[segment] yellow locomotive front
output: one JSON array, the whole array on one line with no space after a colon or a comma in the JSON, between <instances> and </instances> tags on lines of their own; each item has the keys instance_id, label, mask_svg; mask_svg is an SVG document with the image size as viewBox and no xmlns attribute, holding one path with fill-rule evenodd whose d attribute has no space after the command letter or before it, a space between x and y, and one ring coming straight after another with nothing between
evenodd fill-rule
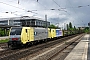
<instances>
[{"instance_id":1,"label":"yellow locomotive front","mask_svg":"<svg viewBox=\"0 0 90 60\"><path fill-rule=\"evenodd\" d=\"M34 41L34 32L32 27L12 27L10 31L9 38L8 47L14 48L15 47L22 46L30 42Z\"/></svg>"},{"instance_id":2,"label":"yellow locomotive front","mask_svg":"<svg viewBox=\"0 0 90 60\"><path fill-rule=\"evenodd\" d=\"M12 27L10 31L9 38L8 47L14 47L18 46L22 44L21 39L22 27Z\"/></svg>"}]
</instances>

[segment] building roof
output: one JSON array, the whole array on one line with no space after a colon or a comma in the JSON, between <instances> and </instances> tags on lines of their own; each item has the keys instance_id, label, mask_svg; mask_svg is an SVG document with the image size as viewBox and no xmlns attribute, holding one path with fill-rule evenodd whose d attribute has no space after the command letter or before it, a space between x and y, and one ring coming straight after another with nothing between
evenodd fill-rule
<instances>
[{"instance_id":1,"label":"building roof","mask_svg":"<svg viewBox=\"0 0 90 60\"><path fill-rule=\"evenodd\" d=\"M33 19L44 20L42 19L37 17L29 16L20 16L22 17L18 17L6 18L0 18L0 21L5 20L20 20L29 19Z\"/></svg>"}]
</instances>

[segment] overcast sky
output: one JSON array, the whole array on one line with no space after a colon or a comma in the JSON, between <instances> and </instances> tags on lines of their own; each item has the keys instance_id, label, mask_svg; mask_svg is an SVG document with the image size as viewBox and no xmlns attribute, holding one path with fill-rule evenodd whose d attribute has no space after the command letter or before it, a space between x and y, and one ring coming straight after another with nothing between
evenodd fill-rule
<instances>
[{"instance_id":1,"label":"overcast sky","mask_svg":"<svg viewBox=\"0 0 90 60\"><path fill-rule=\"evenodd\" d=\"M90 0L37 0L39 1L35 0L0 0L0 18L12 17L21 16L34 16L39 17L43 19L45 19L45 16L46 14L49 22L50 20L51 24L59 25L58 26L62 27L70 22L72 22L73 26L75 25L76 27L81 26L89 26L87 25L89 21L90 23L90 7L89 3L90 5ZM26 12L28 11L33 11L31 12ZM52 10L53 9L55 10ZM9 13L6 13L7 12Z\"/></svg>"}]
</instances>

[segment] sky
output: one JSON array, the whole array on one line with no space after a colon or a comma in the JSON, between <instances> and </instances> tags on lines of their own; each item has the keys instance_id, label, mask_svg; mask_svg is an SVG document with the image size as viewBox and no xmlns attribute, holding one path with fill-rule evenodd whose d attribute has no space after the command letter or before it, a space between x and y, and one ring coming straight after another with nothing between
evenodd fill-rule
<instances>
[{"instance_id":1,"label":"sky","mask_svg":"<svg viewBox=\"0 0 90 60\"><path fill-rule=\"evenodd\" d=\"M90 21L90 0L0 0L0 18L8 18L13 17L28 16L33 16L41 18L44 20L45 20L45 15L47 15L47 19L50 23L60 27L65 27L67 23L68 25L70 21L71 22L73 26L80 27L84 27L88 26L88 24Z\"/></svg>"}]
</instances>

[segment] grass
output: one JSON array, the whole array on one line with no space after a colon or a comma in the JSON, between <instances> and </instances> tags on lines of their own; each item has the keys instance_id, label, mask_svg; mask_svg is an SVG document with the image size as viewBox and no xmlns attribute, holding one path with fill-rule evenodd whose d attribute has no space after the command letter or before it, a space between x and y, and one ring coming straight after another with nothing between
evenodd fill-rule
<instances>
[{"instance_id":1,"label":"grass","mask_svg":"<svg viewBox=\"0 0 90 60\"><path fill-rule=\"evenodd\" d=\"M4 39L6 40L0 40L0 43L5 43L9 41L9 39Z\"/></svg>"}]
</instances>

